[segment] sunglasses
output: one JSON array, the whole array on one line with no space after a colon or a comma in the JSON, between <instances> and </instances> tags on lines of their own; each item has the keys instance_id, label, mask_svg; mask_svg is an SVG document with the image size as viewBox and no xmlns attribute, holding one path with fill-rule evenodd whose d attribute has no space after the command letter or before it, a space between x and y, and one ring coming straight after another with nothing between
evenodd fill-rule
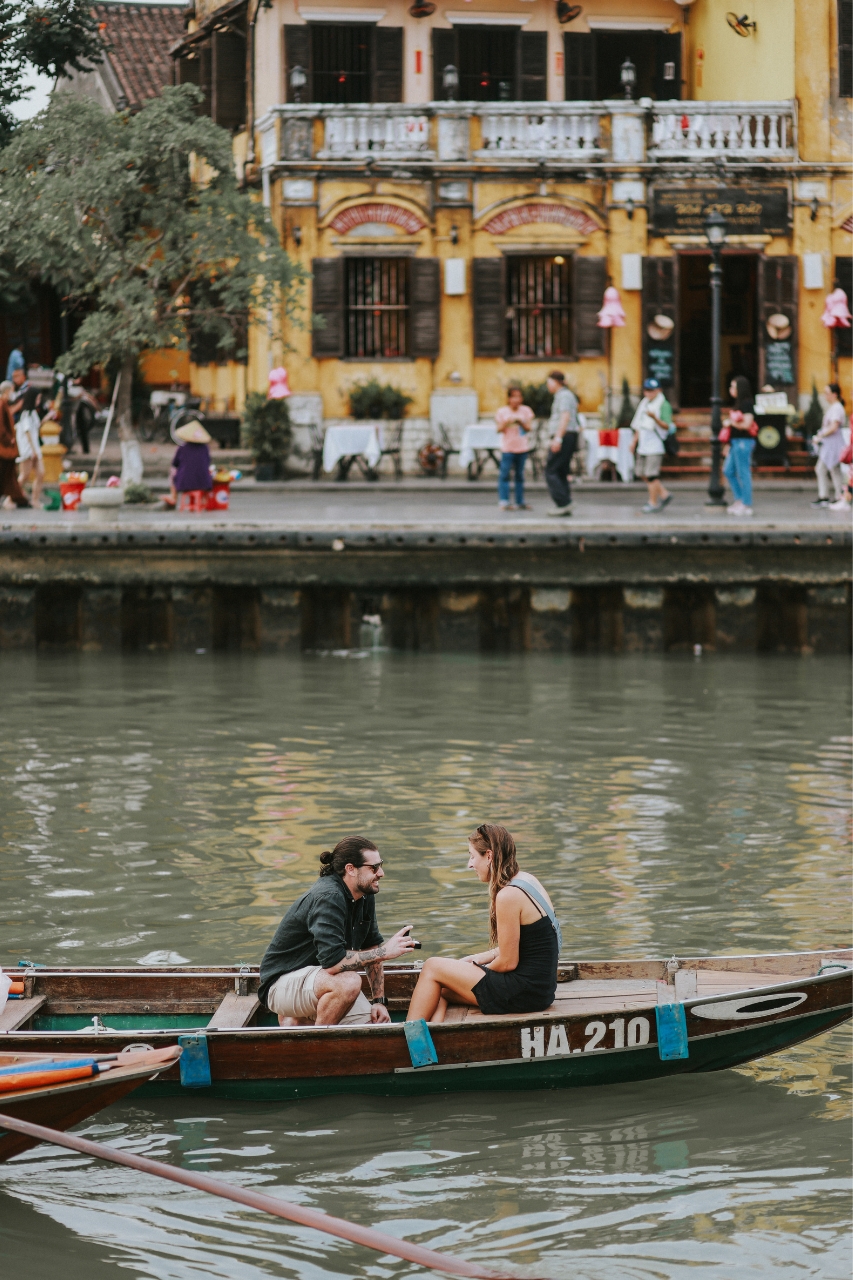
<instances>
[{"instance_id":1,"label":"sunglasses","mask_svg":"<svg viewBox=\"0 0 853 1280\"><path fill-rule=\"evenodd\" d=\"M383 861L379 860L378 862L372 863L363 863L361 869L375 870L383 867Z\"/></svg>"}]
</instances>

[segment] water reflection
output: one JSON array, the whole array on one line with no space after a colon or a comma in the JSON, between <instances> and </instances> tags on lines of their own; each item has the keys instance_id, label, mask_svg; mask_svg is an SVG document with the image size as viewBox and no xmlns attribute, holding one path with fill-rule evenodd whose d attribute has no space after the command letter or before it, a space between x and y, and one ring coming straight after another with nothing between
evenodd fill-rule
<instances>
[{"instance_id":1,"label":"water reflection","mask_svg":"<svg viewBox=\"0 0 853 1280\"><path fill-rule=\"evenodd\" d=\"M460 952L486 942L486 897L465 871L465 836L487 817L504 821L516 832L525 863L547 883L561 915L567 951L582 956L797 949L846 941L849 897L849 669L845 660L806 661L401 657L375 652L363 661L73 656L40 661L4 654L4 735L0 750L1 958L90 963L256 961L286 905L315 878L318 853L347 830L374 836L389 867L379 906L385 931L411 921L429 952ZM681 1278L701 1267L714 1280L788 1273L846 1277L849 1074L848 1035L840 1031L736 1072L573 1094L485 1095L407 1102L342 1099L271 1108L183 1101L115 1108L87 1130L114 1143L242 1181L483 1261L509 1260L532 1276ZM332 1241L66 1154L36 1151L0 1171L0 1246L15 1278L42 1277L60 1266L69 1280L111 1275L269 1277L410 1276L416 1271Z\"/></svg>"}]
</instances>

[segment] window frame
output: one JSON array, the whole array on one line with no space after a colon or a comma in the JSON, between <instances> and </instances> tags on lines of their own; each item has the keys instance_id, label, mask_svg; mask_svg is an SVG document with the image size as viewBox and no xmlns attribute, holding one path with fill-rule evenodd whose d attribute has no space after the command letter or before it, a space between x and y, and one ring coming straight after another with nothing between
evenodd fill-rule
<instances>
[{"instance_id":1,"label":"window frame","mask_svg":"<svg viewBox=\"0 0 853 1280\"><path fill-rule=\"evenodd\" d=\"M509 362L518 363L573 361L577 360L574 326L575 322L574 275L575 253L569 250L535 251L526 250L505 253L504 280L505 334L503 359ZM517 322L519 310L534 311L540 306L554 313L561 311L565 313L562 321L568 338L568 348L565 352L553 351L541 354L536 353L524 354L512 351L513 324ZM553 263L565 280L568 297L567 303L512 303L511 298L513 278L520 269L520 263ZM565 260L558 265L554 260L560 256ZM514 317L509 316L511 311L517 312Z\"/></svg>"},{"instance_id":2,"label":"window frame","mask_svg":"<svg viewBox=\"0 0 853 1280\"><path fill-rule=\"evenodd\" d=\"M410 255L387 254L352 254L343 257L343 359L352 362L409 362L416 358L411 355L412 335L412 314L410 268ZM395 314L403 316L405 350L395 355L378 354L359 354L350 350L350 340L354 313L366 316L370 313L381 316ZM397 268L402 279L405 292L405 301L401 303L366 302L354 304L350 301L351 282L361 268L363 273L367 265L380 263ZM383 284L380 277L380 291Z\"/></svg>"}]
</instances>

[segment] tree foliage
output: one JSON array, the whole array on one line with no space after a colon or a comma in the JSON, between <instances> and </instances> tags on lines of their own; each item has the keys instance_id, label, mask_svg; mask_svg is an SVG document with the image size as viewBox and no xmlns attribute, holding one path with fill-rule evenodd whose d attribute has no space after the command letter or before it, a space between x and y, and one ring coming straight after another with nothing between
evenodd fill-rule
<instances>
[{"instance_id":1,"label":"tree foliage","mask_svg":"<svg viewBox=\"0 0 853 1280\"><path fill-rule=\"evenodd\" d=\"M102 60L105 48L88 0L53 0L49 3L32 4L17 0L0 0L0 144L8 140L17 124L10 108L28 94L23 84L27 63L43 74L57 78Z\"/></svg>"},{"instance_id":2,"label":"tree foliage","mask_svg":"<svg viewBox=\"0 0 853 1280\"><path fill-rule=\"evenodd\" d=\"M234 174L230 136L206 117L196 116L197 88L170 88L136 113L110 114L91 101L58 96L43 113L23 125L0 157L0 241L22 275L54 284L65 304L83 316L69 351L58 362L68 372L81 373L94 364L131 363L142 350L186 345L189 331L212 338L222 358L242 355L248 312L278 314L282 300L289 305L301 273L281 248L266 210L238 187Z\"/></svg>"},{"instance_id":3,"label":"tree foliage","mask_svg":"<svg viewBox=\"0 0 853 1280\"><path fill-rule=\"evenodd\" d=\"M254 392L247 396L243 417L243 436L245 445L251 452L258 467L271 468L276 479L281 477L290 452L291 442L291 423L286 399L269 399L262 393Z\"/></svg>"}]
</instances>

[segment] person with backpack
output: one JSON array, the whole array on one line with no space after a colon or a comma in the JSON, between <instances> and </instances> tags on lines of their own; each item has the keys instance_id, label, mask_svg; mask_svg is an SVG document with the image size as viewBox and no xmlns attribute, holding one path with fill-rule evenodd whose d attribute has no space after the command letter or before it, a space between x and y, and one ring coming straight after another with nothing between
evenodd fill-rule
<instances>
[{"instance_id":1,"label":"person with backpack","mask_svg":"<svg viewBox=\"0 0 853 1280\"><path fill-rule=\"evenodd\" d=\"M660 479L661 465L666 452L666 441L668 436L675 431L672 409L663 392L657 379L649 378L643 382L643 394L635 412L631 425L634 432L634 439L631 447L635 455L635 475L645 480L648 488L648 500L641 510L646 514L659 513L672 501L672 496L663 485Z\"/></svg>"}]
</instances>

